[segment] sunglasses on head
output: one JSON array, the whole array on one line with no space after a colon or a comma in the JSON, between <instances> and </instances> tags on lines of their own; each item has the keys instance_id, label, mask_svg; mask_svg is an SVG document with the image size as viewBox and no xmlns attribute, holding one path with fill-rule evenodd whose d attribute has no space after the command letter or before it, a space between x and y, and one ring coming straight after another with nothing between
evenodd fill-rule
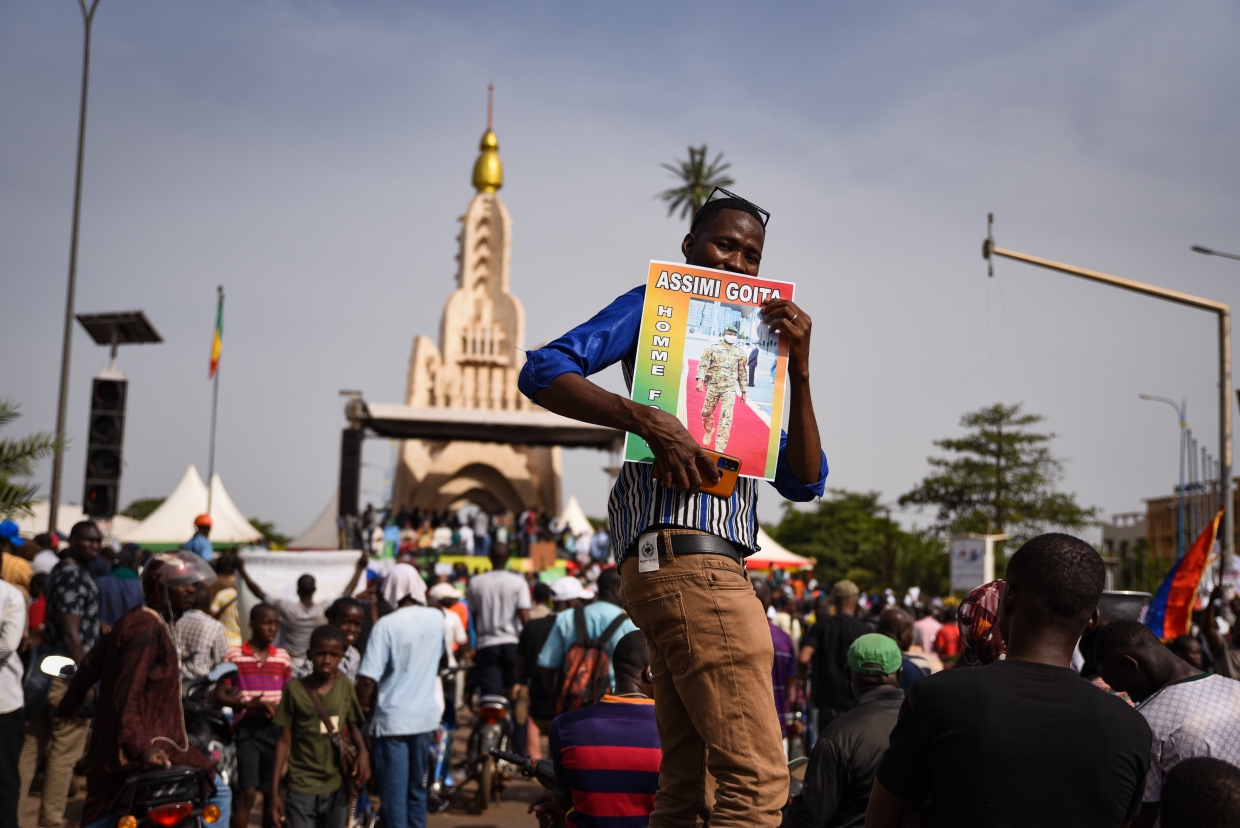
<instances>
[{"instance_id":1,"label":"sunglasses on head","mask_svg":"<svg viewBox=\"0 0 1240 828\"><path fill-rule=\"evenodd\" d=\"M733 199L744 202L755 209L760 215L763 228L765 229L770 217L770 213L752 202L722 187L716 186L706 200L703 205L708 204L712 201L722 199Z\"/></svg>"}]
</instances>

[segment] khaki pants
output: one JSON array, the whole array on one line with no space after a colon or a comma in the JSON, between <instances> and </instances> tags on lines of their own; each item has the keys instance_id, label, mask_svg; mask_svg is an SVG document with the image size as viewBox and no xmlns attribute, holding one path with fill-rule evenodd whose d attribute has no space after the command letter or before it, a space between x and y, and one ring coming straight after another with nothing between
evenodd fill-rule
<instances>
[{"instance_id":1,"label":"khaki pants","mask_svg":"<svg viewBox=\"0 0 1240 828\"><path fill-rule=\"evenodd\" d=\"M772 689L773 644L765 615L744 569L731 559L714 554L676 555L660 557L660 570L641 574L635 555L621 565L624 607L648 640L655 685L655 710L663 757L651 828L693 828L699 816L713 827L777 828L788 793L788 777ZM708 802L708 773L716 785L712 803ZM664 530L674 538L677 530Z\"/></svg>"},{"instance_id":2,"label":"khaki pants","mask_svg":"<svg viewBox=\"0 0 1240 828\"><path fill-rule=\"evenodd\" d=\"M66 804L74 767L82 756L86 745L89 721L80 717L68 720L53 717L53 712L66 693L70 682L58 677L52 679L47 702L27 726L19 763L21 794L19 806L19 819L24 817L30 787L34 779L41 754L46 754L42 800L38 823L39 828L60 828L64 820Z\"/></svg>"}]
</instances>

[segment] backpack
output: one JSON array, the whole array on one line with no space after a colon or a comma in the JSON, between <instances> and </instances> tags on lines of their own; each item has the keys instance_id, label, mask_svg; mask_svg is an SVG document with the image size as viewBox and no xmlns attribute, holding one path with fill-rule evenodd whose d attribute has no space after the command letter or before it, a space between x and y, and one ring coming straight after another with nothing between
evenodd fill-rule
<instances>
[{"instance_id":1,"label":"backpack","mask_svg":"<svg viewBox=\"0 0 1240 828\"><path fill-rule=\"evenodd\" d=\"M584 608L578 608L573 611L577 637L567 650L562 668L563 677L559 696L556 703L556 716L595 703L610 689L610 658L605 646L628 616L623 612L619 613L609 624L597 639L588 639Z\"/></svg>"}]
</instances>

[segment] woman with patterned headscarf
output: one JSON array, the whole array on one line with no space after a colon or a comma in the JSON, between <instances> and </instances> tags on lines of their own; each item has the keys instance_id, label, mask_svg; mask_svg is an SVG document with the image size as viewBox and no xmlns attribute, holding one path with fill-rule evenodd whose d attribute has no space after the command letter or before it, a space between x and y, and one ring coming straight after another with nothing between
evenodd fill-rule
<instances>
[{"instance_id":1,"label":"woman with patterned headscarf","mask_svg":"<svg viewBox=\"0 0 1240 828\"><path fill-rule=\"evenodd\" d=\"M1005 581L998 579L973 589L961 603L958 613L958 623L963 649L960 666L979 666L989 664L1003 657L1005 652L1005 646L999 624L999 608Z\"/></svg>"}]
</instances>

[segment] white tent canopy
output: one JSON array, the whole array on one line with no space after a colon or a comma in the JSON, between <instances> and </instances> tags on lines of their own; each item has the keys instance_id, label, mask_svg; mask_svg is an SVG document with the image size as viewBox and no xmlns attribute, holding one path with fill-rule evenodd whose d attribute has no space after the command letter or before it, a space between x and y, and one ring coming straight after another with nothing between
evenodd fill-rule
<instances>
[{"instance_id":1,"label":"white tent canopy","mask_svg":"<svg viewBox=\"0 0 1240 828\"><path fill-rule=\"evenodd\" d=\"M157 544L182 544L194 534L193 518L207 510L207 490L195 466L191 464L175 489L155 511L132 531L117 534L122 542ZM252 543L261 539L261 535L244 517L226 491L217 472L211 480L211 506L210 513L213 523L210 539L215 544L235 544Z\"/></svg>"},{"instance_id":2,"label":"white tent canopy","mask_svg":"<svg viewBox=\"0 0 1240 828\"><path fill-rule=\"evenodd\" d=\"M575 496L570 496L560 516L567 524L575 536L585 533L593 534L593 529L582 508Z\"/></svg>"},{"instance_id":3,"label":"white tent canopy","mask_svg":"<svg viewBox=\"0 0 1240 828\"><path fill-rule=\"evenodd\" d=\"M747 568L760 570L773 569L788 569L811 570L814 565L814 561L791 552L773 540L763 529L758 528L758 544L762 549L745 559Z\"/></svg>"},{"instance_id":4,"label":"white tent canopy","mask_svg":"<svg viewBox=\"0 0 1240 828\"><path fill-rule=\"evenodd\" d=\"M30 538L47 531L50 508L48 501L39 501L31 505L33 514L20 514L13 517L18 525L20 533L23 537ZM87 519L80 504L62 504L58 507L57 530L66 536L75 524ZM112 518L112 533L118 536L132 532L140 522L122 515L117 515Z\"/></svg>"},{"instance_id":5,"label":"white tent canopy","mask_svg":"<svg viewBox=\"0 0 1240 828\"><path fill-rule=\"evenodd\" d=\"M337 490L315 521L287 545L288 550L333 550L338 548L339 538L337 519L339 508L339 491Z\"/></svg>"}]
</instances>

